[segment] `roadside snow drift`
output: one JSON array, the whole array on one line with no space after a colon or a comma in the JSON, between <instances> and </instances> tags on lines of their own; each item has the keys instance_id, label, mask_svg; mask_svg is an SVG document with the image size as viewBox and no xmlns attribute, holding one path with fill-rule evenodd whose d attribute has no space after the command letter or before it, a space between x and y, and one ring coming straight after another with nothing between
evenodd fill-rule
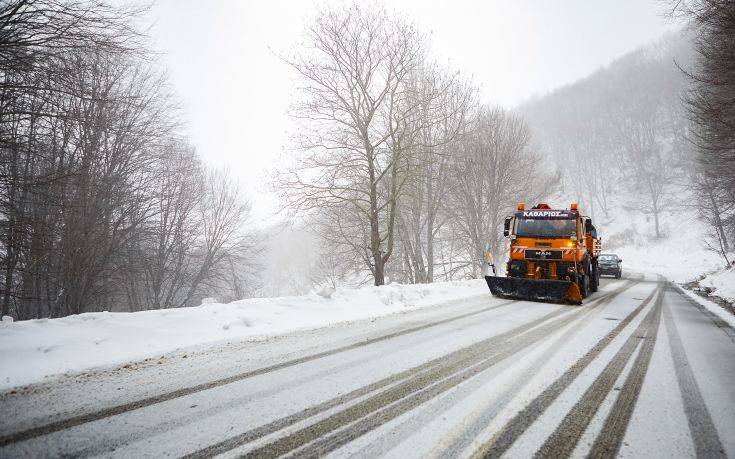
<instances>
[{"instance_id":1,"label":"roadside snow drift","mask_svg":"<svg viewBox=\"0 0 735 459\"><path fill-rule=\"evenodd\" d=\"M393 285L355 289L325 288L306 296L252 299L225 304L209 303L196 307L128 313L88 313L57 319L46 319L0 323L0 367L3 371L0 380L0 389L36 382L46 376L129 362L167 353L183 347L219 342L236 341L280 334L300 329L317 328L343 322L380 316L482 294L489 295L484 280L471 280L419 285Z\"/></svg>"},{"instance_id":2,"label":"roadside snow drift","mask_svg":"<svg viewBox=\"0 0 735 459\"><path fill-rule=\"evenodd\" d=\"M712 293L730 302L735 302L735 268L728 269L724 269L708 275L699 282L700 286L712 289Z\"/></svg>"},{"instance_id":3,"label":"roadside snow drift","mask_svg":"<svg viewBox=\"0 0 735 459\"><path fill-rule=\"evenodd\" d=\"M649 235L652 230L642 233L647 226L640 216L628 215L624 217L620 216L610 225L599 225L603 236L603 252L618 254L623 260L623 271L634 271L661 274L672 282L683 283L698 279L703 273L715 271L724 263L719 255L706 247L702 241L701 230L697 225L681 225L686 215L677 213L662 219L662 226L669 228L667 237L656 240ZM619 244L609 244L615 239Z\"/></svg>"}]
</instances>

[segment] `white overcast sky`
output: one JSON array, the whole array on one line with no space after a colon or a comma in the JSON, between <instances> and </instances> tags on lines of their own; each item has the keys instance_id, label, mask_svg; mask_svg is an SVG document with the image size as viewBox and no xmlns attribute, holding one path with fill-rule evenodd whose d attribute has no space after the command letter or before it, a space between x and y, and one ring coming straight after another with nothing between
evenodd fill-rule
<instances>
[{"instance_id":1,"label":"white overcast sky","mask_svg":"<svg viewBox=\"0 0 735 459\"><path fill-rule=\"evenodd\" d=\"M264 184L266 173L277 160L288 140L289 121L286 112L293 93L292 73L273 53L291 49L299 39L304 23L319 5L331 0L256 1L234 0L156 0L148 15L153 46L161 53L161 61L182 104L187 133L206 162L212 165L227 168L237 175L254 201L254 212L260 218L266 217L278 206ZM422 30L431 33L433 56L475 79L485 101L511 107L535 95L540 95L585 76L618 57L658 38L666 32L681 27L663 17L664 3L659 0L460 0L436 2L425 0L385 1L388 9L413 19Z\"/></svg>"}]
</instances>

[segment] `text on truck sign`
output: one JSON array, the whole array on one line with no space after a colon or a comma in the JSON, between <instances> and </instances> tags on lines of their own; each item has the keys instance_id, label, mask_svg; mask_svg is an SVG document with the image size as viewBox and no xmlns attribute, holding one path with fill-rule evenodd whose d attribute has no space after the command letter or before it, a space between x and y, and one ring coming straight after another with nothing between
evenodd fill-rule
<instances>
[{"instance_id":1,"label":"text on truck sign","mask_svg":"<svg viewBox=\"0 0 735 459\"><path fill-rule=\"evenodd\" d=\"M521 212L521 216L524 218L572 218L575 216L571 212L559 210L529 210Z\"/></svg>"}]
</instances>

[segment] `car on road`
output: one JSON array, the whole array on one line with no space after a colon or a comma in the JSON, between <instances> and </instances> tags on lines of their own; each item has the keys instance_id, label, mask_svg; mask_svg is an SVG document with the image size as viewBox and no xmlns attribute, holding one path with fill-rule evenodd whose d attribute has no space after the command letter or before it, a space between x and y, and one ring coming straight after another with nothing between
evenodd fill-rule
<instances>
[{"instance_id":1,"label":"car on road","mask_svg":"<svg viewBox=\"0 0 735 459\"><path fill-rule=\"evenodd\" d=\"M615 254L601 254L598 259L599 275L609 275L613 276L618 279L620 279L622 275L622 259Z\"/></svg>"}]
</instances>

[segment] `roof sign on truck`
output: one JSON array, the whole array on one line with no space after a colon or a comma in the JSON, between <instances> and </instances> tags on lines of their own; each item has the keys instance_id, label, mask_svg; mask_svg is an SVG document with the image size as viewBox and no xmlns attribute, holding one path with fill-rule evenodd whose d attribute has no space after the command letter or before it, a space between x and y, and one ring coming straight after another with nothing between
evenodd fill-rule
<instances>
[{"instance_id":1,"label":"roof sign on truck","mask_svg":"<svg viewBox=\"0 0 735 459\"><path fill-rule=\"evenodd\" d=\"M562 210L524 210L524 211L516 213L516 217L527 218L554 219L563 219L576 218L576 214L570 211Z\"/></svg>"}]
</instances>

